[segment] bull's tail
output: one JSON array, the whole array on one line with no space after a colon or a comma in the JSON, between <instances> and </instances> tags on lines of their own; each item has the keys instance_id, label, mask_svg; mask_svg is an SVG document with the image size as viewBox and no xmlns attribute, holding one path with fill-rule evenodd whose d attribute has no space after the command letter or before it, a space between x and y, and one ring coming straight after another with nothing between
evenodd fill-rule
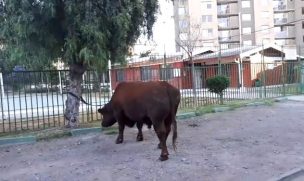
<instances>
[{"instance_id":1,"label":"bull's tail","mask_svg":"<svg viewBox=\"0 0 304 181\"><path fill-rule=\"evenodd\" d=\"M175 93L173 98L171 98L171 102L171 106L173 107L172 118L172 124L171 122L172 126L173 134L172 139L173 149L176 151L177 146L176 148L177 131L177 125L176 116L180 101L181 98L179 90L175 90L174 93ZM172 101L172 100L176 100L174 101Z\"/></svg>"},{"instance_id":2,"label":"bull's tail","mask_svg":"<svg viewBox=\"0 0 304 181\"><path fill-rule=\"evenodd\" d=\"M175 117L172 122L172 126L173 132L172 141L173 149L176 151L177 146L176 148L177 131L177 123Z\"/></svg>"}]
</instances>

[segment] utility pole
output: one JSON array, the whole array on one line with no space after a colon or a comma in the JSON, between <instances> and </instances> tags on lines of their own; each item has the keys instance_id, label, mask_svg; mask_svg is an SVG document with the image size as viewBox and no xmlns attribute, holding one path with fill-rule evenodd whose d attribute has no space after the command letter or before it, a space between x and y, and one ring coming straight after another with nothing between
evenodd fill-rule
<instances>
[{"instance_id":1,"label":"utility pole","mask_svg":"<svg viewBox=\"0 0 304 181\"><path fill-rule=\"evenodd\" d=\"M283 87L282 85L283 88L283 96L286 96L285 84L285 80L284 67L284 61L283 48L283 44L281 47L281 54L282 68L282 73L281 74L282 78L281 76L282 82Z\"/></svg>"},{"instance_id":2,"label":"utility pole","mask_svg":"<svg viewBox=\"0 0 304 181\"><path fill-rule=\"evenodd\" d=\"M264 98L266 98L266 76L265 63L264 56L265 58L264 53L264 48L263 39L262 41L262 67L263 71L262 69L263 73L263 79L264 93Z\"/></svg>"},{"instance_id":3,"label":"utility pole","mask_svg":"<svg viewBox=\"0 0 304 181\"><path fill-rule=\"evenodd\" d=\"M164 72L165 76L165 80L166 82L168 78L167 75L167 65L166 54L165 43L164 45Z\"/></svg>"},{"instance_id":4,"label":"utility pole","mask_svg":"<svg viewBox=\"0 0 304 181\"><path fill-rule=\"evenodd\" d=\"M218 62L218 75L222 75L221 66L221 43L219 43L219 49Z\"/></svg>"}]
</instances>

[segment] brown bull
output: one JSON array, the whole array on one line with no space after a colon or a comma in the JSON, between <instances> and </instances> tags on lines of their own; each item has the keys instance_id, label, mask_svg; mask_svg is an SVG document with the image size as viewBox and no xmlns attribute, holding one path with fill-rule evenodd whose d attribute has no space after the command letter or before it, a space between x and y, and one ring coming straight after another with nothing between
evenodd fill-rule
<instances>
[{"instance_id":1,"label":"brown bull","mask_svg":"<svg viewBox=\"0 0 304 181\"><path fill-rule=\"evenodd\" d=\"M143 140L142 127L144 123L151 127L152 124L160 142L159 147L161 150L160 160L167 160L169 154L167 148L166 141L171 129L171 124L173 129L173 136L172 138L174 150L176 147L177 129L176 114L180 101L180 94L179 90L168 83L163 81L155 81L151 82L123 82L118 85L110 101L105 106L97 111L103 115L102 127L107 127L111 126L118 121L119 129L119 133L116 142L118 144L123 142L123 133L125 125L132 127L136 124L139 131L137 137L138 142Z\"/></svg>"}]
</instances>

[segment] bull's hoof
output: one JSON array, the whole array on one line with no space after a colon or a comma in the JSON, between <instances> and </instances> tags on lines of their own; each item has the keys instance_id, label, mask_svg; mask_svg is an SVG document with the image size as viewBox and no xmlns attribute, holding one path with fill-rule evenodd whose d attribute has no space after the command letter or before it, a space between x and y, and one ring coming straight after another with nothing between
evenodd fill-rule
<instances>
[{"instance_id":1,"label":"bull's hoof","mask_svg":"<svg viewBox=\"0 0 304 181\"><path fill-rule=\"evenodd\" d=\"M168 160L168 155L161 155L159 158L160 161L164 161Z\"/></svg>"},{"instance_id":2,"label":"bull's hoof","mask_svg":"<svg viewBox=\"0 0 304 181\"><path fill-rule=\"evenodd\" d=\"M143 136L142 135L138 135L137 137L137 141L143 141Z\"/></svg>"},{"instance_id":3,"label":"bull's hoof","mask_svg":"<svg viewBox=\"0 0 304 181\"><path fill-rule=\"evenodd\" d=\"M120 144L123 143L123 139L121 138L117 138L116 140L116 144Z\"/></svg>"}]
</instances>

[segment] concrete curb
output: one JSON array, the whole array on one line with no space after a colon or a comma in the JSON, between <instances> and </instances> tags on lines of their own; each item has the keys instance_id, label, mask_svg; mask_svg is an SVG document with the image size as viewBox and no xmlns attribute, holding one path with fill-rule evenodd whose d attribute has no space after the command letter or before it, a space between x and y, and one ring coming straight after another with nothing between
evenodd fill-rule
<instances>
[{"instance_id":1,"label":"concrete curb","mask_svg":"<svg viewBox=\"0 0 304 181\"><path fill-rule=\"evenodd\" d=\"M5 145L11 145L24 144L28 144L35 143L37 139L36 140L36 136L21 136L19 137L9 137L1 138L0 141L0 146Z\"/></svg>"},{"instance_id":2,"label":"concrete curb","mask_svg":"<svg viewBox=\"0 0 304 181\"><path fill-rule=\"evenodd\" d=\"M213 110L215 113L218 112L223 112L228 111L233 109L230 107L225 107L227 106L223 107L214 107Z\"/></svg>"},{"instance_id":3,"label":"concrete curb","mask_svg":"<svg viewBox=\"0 0 304 181\"><path fill-rule=\"evenodd\" d=\"M188 113L183 113L176 115L176 119L182 120L183 119L191 118L192 117L196 117L197 116L195 112L186 112Z\"/></svg>"},{"instance_id":4,"label":"concrete curb","mask_svg":"<svg viewBox=\"0 0 304 181\"><path fill-rule=\"evenodd\" d=\"M280 102L289 100L288 97L278 97L280 98L275 98L274 101L276 102Z\"/></svg>"},{"instance_id":5,"label":"concrete curb","mask_svg":"<svg viewBox=\"0 0 304 181\"><path fill-rule=\"evenodd\" d=\"M300 179L303 180L304 178L304 172L303 168L298 168L294 169L278 177L273 178L267 181L291 181L296 179Z\"/></svg>"},{"instance_id":6,"label":"concrete curb","mask_svg":"<svg viewBox=\"0 0 304 181\"><path fill-rule=\"evenodd\" d=\"M102 128L100 127L93 127L91 128L86 128L74 129L70 131L71 135L73 136L77 136L85 134L94 133L101 132L102 130Z\"/></svg>"},{"instance_id":7,"label":"concrete curb","mask_svg":"<svg viewBox=\"0 0 304 181\"><path fill-rule=\"evenodd\" d=\"M250 107L251 106L255 106L266 105L266 103L264 102L252 102L254 103L249 103L245 105Z\"/></svg>"},{"instance_id":8,"label":"concrete curb","mask_svg":"<svg viewBox=\"0 0 304 181\"><path fill-rule=\"evenodd\" d=\"M38 138L38 136L36 135L33 135L31 136L10 137L5 137L1 138L0 136L0 146L9 145L28 144L34 143L37 142ZM66 134L58 133L53 134L48 138L55 138L53 137L59 138L63 135L77 136L85 134L101 132L102 131L101 127L94 127L92 128L85 128L75 129L69 130ZM43 140L45 140L49 137L47 136L42 139Z\"/></svg>"}]
</instances>

